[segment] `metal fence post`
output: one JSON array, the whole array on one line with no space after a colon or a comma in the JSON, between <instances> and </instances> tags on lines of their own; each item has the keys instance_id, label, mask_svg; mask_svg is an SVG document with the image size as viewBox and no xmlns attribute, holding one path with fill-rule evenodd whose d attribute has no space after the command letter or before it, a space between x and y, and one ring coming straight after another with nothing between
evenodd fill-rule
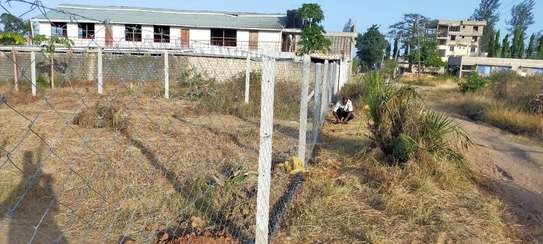
<instances>
[{"instance_id":1,"label":"metal fence post","mask_svg":"<svg viewBox=\"0 0 543 244\"><path fill-rule=\"evenodd\" d=\"M103 94L103 69L102 71L103 61L102 48L98 48L97 67L97 80L98 90L98 94Z\"/></svg>"},{"instance_id":2,"label":"metal fence post","mask_svg":"<svg viewBox=\"0 0 543 244\"><path fill-rule=\"evenodd\" d=\"M35 52L33 51L29 54L31 55L30 59L31 63L31 84L32 96L36 96L37 95L37 91L36 72L36 65Z\"/></svg>"},{"instance_id":3,"label":"metal fence post","mask_svg":"<svg viewBox=\"0 0 543 244\"><path fill-rule=\"evenodd\" d=\"M273 59L265 57L267 58L263 58L261 93L261 111L260 134L260 142L258 168L258 179L256 223L256 235L255 240L257 244L268 244L269 224L269 208L271 180L272 143L273 125L274 84L275 80L274 67L275 63Z\"/></svg>"},{"instance_id":4,"label":"metal fence post","mask_svg":"<svg viewBox=\"0 0 543 244\"><path fill-rule=\"evenodd\" d=\"M306 164L305 156L306 152L307 125L308 105L309 76L310 74L310 65L311 63L309 55L304 55L303 60L302 80L301 85L301 91L300 112L299 135L298 152L298 156L300 160Z\"/></svg>"},{"instance_id":5,"label":"metal fence post","mask_svg":"<svg viewBox=\"0 0 543 244\"><path fill-rule=\"evenodd\" d=\"M164 57L164 95L166 99L169 99L169 67L168 52L169 51L165 50L163 55Z\"/></svg>"},{"instance_id":6,"label":"metal fence post","mask_svg":"<svg viewBox=\"0 0 543 244\"><path fill-rule=\"evenodd\" d=\"M250 87L250 75L251 71L250 62L250 55L251 54L247 53L246 63L245 84L245 98L244 96L245 101L243 102L248 103L249 103Z\"/></svg>"}]
</instances>

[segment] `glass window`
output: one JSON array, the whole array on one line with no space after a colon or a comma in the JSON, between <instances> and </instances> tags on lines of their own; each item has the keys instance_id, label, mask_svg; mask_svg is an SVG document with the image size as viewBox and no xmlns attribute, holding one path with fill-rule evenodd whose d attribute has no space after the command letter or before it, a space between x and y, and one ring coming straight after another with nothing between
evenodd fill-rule
<instances>
[{"instance_id":1,"label":"glass window","mask_svg":"<svg viewBox=\"0 0 543 244\"><path fill-rule=\"evenodd\" d=\"M140 42L142 39L142 26L140 25L125 25L125 40L128 41Z\"/></svg>"},{"instance_id":2,"label":"glass window","mask_svg":"<svg viewBox=\"0 0 543 244\"><path fill-rule=\"evenodd\" d=\"M95 34L95 24L93 23L82 23L78 24L78 37L81 39L93 39Z\"/></svg>"},{"instance_id":3,"label":"glass window","mask_svg":"<svg viewBox=\"0 0 543 244\"><path fill-rule=\"evenodd\" d=\"M65 22L52 22L51 25L51 34L52 36L63 37L67 37L67 23Z\"/></svg>"},{"instance_id":4,"label":"glass window","mask_svg":"<svg viewBox=\"0 0 543 244\"><path fill-rule=\"evenodd\" d=\"M449 38L453 41L457 40L456 39L456 35L453 35Z\"/></svg>"},{"instance_id":5,"label":"glass window","mask_svg":"<svg viewBox=\"0 0 543 244\"><path fill-rule=\"evenodd\" d=\"M221 29L212 29L211 32L211 45L220 46L237 46L237 31L235 30Z\"/></svg>"},{"instance_id":6,"label":"glass window","mask_svg":"<svg viewBox=\"0 0 543 244\"><path fill-rule=\"evenodd\" d=\"M154 42L161 43L169 43L170 41L170 27L168 26L154 26Z\"/></svg>"}]
</instances>

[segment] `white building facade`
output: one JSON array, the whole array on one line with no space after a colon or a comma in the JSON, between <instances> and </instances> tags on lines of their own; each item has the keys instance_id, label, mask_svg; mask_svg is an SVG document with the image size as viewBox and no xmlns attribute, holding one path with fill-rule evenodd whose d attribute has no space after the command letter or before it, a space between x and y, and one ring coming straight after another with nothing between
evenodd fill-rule
<instances>
[{"instance_id":1,"label":"white building facade","mask_svg":"<svg viewBox=\"0 0 543 244\"><path fill-rule=\"evenodd\" d=\"M37 28L34 33L49 36L63 36L73 41L75 47L93 47L127 49L141 48L146 49L232 49L252 51L268 54L292 53L289 48L281 46L286 42L283 32L287 16L286 14L229 13L225 12L187 11L125 7L76 5L61 5L58 7L66 13L51 11L44 15L38 16L32 19Z\"/></svg>"}]
</instances>

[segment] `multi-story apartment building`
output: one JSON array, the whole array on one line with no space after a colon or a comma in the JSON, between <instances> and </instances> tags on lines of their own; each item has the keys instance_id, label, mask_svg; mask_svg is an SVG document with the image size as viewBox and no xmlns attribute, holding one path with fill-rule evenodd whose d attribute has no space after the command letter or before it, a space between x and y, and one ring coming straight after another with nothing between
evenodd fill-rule
<instances>
[{"instance_id":1,"label":"multi-story apartment building","mask_svg":"<svg viewBox=\"0 0 543 244\"><path fill-rule=\"evenodd\" d=\"M438 50L443 61L447 61L450 56L472 56L470 57L484 56L480 49L480 44L484 29L486 26L486 21L482 21L464 20L460 21L442 20L438 20L436 26L436 37L438 44Z\"/></svg>"}]
</instances>

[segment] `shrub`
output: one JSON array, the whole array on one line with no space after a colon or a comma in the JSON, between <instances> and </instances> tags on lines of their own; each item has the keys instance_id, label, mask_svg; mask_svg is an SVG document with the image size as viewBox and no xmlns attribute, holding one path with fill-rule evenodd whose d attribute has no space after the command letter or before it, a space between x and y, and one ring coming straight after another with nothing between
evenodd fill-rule
<instances>
[{"instance_id":1,"label":"shrub","mask_svg":"<svg viewBox=\"0 0 543 244\"><path fill-rule=\"evenodd\" d=\"M476 73L472 73L466 80L459 82L459 86L461 91L464 93L471 92L475 92L480 90L487 86L488 82L488 80L487 80L478 74Z\"/></svg>"},{"instance_id":2,"label":"shrub","mask_svg":"<svg viewBox=\"0 0 543 244\"><path fill-rule=\"evenodd\" d=\"M81 127L86 128L107 128L118 131L124 132L128 129L129 123L125 107L118 99L114 98L104 97L96 102L95 105L86 108L81 111L73 118L72 123Z\"/></svg>"},{"instance_id":3,"label":"shrub","mask_svg":"<svg viewBox=\"0 0 543 244\"><path fill-rule=\"evenodd\" d=\"M419 153L427 153L450 159L460 160L462 156L454 150L466 146L471 143L466 133L450 119L444 115L426 110L422 99L412 87L404 87L386 86L380 74L374 73L367 76L368 92L366 99L369 108L369 114L372 119L370 126L373 141L393 163L402 164L408 161Z\"/></svg>"}]
</instances>

